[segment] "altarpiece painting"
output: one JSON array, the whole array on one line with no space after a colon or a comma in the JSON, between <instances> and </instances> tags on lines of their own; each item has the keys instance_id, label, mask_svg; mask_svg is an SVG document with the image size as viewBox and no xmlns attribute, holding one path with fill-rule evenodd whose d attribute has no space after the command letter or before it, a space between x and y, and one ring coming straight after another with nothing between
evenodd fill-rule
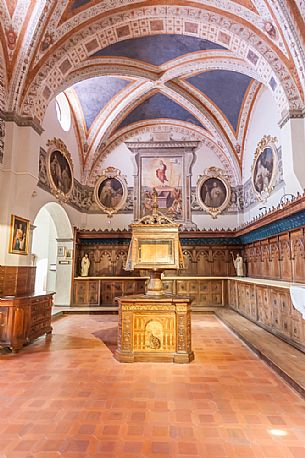
<instances>
[{"instance_id":1,"label":"altarpiece painting","mask_svg":"<svg viewBox=\"0 0 305 458\"><path fill-rule=\"evenodd\" d=\"M191 170L195 156L195 150L199 143L195 141L169 141L167 142L137 142L135 143L127 142L126 145L135 155L137 171L135 175L135 184L134 188L135 192L135 220L139 219L144 216L151 213L154 189L157 190L159 211L171 219L181 223L185 227L195 227L191 220L190 201L190 184Z\"/></svg>"}]
</instances>

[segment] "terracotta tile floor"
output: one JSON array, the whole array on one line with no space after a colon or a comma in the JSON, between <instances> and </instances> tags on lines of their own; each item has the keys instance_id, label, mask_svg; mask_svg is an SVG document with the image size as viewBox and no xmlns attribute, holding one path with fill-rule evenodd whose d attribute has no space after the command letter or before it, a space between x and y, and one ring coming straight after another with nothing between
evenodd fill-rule
<instances>
[{"instance_id":1,"label":"terracotta tile floor","mask_svg":"<svg viewBox=\"0 0 305 458\"><path fill-rule=\"evenodd\" d=\"M52 339L40 339L17 355L0 355L0 458L116 457L179 457L224 458L228 457L253 458L305 458L305 402L293 391L213 316L193 316L193 346L196 360L188 365L136 363L132 364L120 364L112 356L115 345L117 316L100 315L71 315L55 321Z\"/></svg>"}]
</instances>

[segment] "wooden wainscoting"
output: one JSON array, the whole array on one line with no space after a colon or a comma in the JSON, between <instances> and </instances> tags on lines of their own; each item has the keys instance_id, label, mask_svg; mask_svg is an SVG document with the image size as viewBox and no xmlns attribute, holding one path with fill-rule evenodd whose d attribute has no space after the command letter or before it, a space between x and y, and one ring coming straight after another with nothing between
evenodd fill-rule
<instances>
[{"instance_id":1,"label":"wooden wainscoting","mask_svg":"<svg viewBox=\"0 0 305 458\"><path fill-rule=\"evenodd\" d=\"M293 282L305 283L305 228L303 227L285 233L248 244L244 248L244 254L247 265L247 277L271 279Z\"/></svg>"},{"instance_id":2,"label":"wooden wainscoting","mask_svg":"<svg viewBox=\"0 0 305 458\"><path fill-rule=\"evenodd\" d=\"M231 308L270 332L282 338L289 343L295 346L305 352L305 321L302 317L301 313L294 308L290 296L289 285L284 285L281 287L277 285L248 282L245 280L238 280L230 279L228 282L228 303Z\"/></svg>"},{"instance_id":3,"label":"wooden wainscoting","mask_svg":"<svg viewBox=\"0 0 305 458\"><path fill-rule=\"evenodd\" d=\"M78 306L97 306L112 307L116 305L115 299L116 297L134 294L143 294L145 291L145 287L146 277L87 277L79 277L74 279L73 286L73 305Z\"/></svg>"},{"instance_id":4,"label":"wooden wainscoting","mask_svg":"<svg viewBox=\"0 0 305 458\"><path fill-rule=\"evenodd\" d=\"M145 283L148 277L89 277L85 278L79 277L74 279L73 306L88 306L92 307L96 306L111 307L117 305L115 299L117 297L135 294L143 294L145 291ZM191 296L193 299L192 307L193 311L197 307L207 307L224 306L227 302L227 279L220 277L164 277L163 281L165 292L183 296Z\"/></svg>"}]
</instances>

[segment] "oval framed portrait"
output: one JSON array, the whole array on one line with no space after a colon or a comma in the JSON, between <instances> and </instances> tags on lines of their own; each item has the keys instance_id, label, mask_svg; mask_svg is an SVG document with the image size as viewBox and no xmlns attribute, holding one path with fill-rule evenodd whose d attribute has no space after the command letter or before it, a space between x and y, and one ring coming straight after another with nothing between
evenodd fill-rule
<instances>
[{"instance_id":1,"label":"oval framed portrait","mask_svg":"<svg viewBox=\"0 0 305 458\"><path fill-rule=\"evenodd\" d=\"M126 179L121 174L121 172L113 167L108 167L107 169L103 170L103 174L99 178L96 183L94 191L94 195L96 203L100 207L103 212L108 214L110 217L124 207L127 199L128 193L128 189Z\"/></svg>"},{"instance_id":2,"label":"oval framed portrait","mask_svg":"<svg viewBox=\"0 0 305 458\"><path fill-rule=\"evenodd\" d=\"M270 194L274 187L276 176L278 163L277 154L277 149L275 144L276 138L269 136L264 136L258 145L256 151L252 168L252 186L259 200L265 200Z\"/></svg>"},{"instance_id":3,"label":"oval framed portrait","mask_svg":"<svg viewBox=\"0 0 305 458\"><path fill-rule=\"evenodd\" d=\"M231 188L229 183L227 179L222 175L222 171L219 169L213 167L208 169L204 175L199 177L196 190L197 196L197 200L200 206L208 213L214 218L224 210L229 205L231 196Z\"/></svg>"},{"instance_id":4,"label":"oval framed portrait","mask_svg":"<svg viewBox=\"0 0 305 458\"><path fill-rule=\"evenodd\" d=\"M65 145L60 139L55 139L47 143L49 147L48 154L47 163L47 167L50 185L52 193L60 200L66 201L71 194L73 189L73 165L70 154L67 149Z\"/></svg>"}]
</instances>

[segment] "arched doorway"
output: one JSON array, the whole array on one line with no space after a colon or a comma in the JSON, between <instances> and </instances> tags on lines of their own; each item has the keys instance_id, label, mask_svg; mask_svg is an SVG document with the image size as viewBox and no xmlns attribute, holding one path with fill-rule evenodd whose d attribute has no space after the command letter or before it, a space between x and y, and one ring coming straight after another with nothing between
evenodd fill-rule
<instances>
[{"instance_id":1,"label":"arched doorway","mask_svg":"<svg viewBox=\"0 0 305 458\"><path fill-rule=\"evenodd\" d=\"M36 265L36 278L35 289L37 292L48 291L55 291L54 304L65 306L70 305L70 301L72 274L72 262L73 234L70 222L66 212L58 203L51 202L44 205L38 212L34 221L35 228L33 235L32 253L35 255Z\"/></svg>"}]
</instances>

